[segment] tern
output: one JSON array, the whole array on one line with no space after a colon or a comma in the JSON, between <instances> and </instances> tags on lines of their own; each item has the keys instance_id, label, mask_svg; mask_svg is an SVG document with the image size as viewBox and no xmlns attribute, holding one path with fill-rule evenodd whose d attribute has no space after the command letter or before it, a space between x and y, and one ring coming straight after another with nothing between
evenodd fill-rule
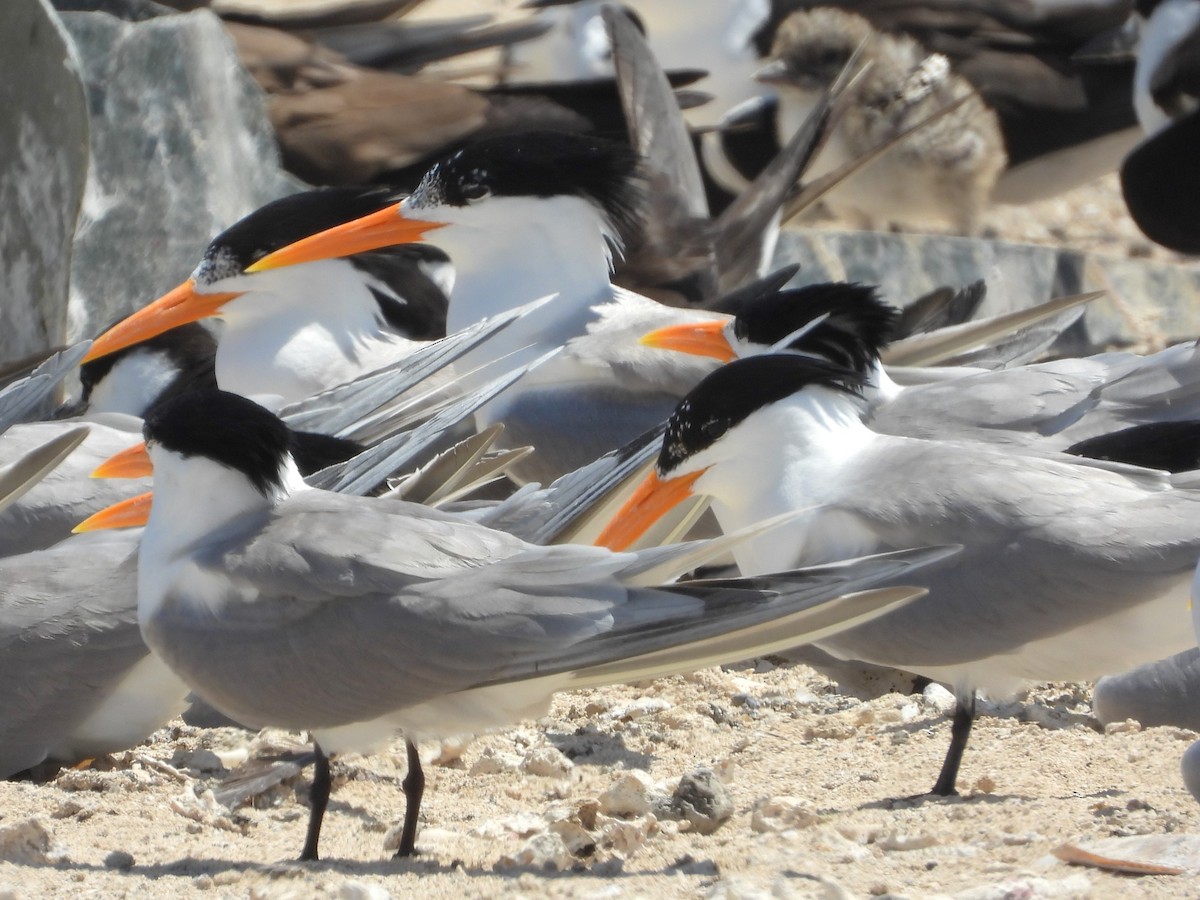
<instances>
[{"instance_id":1,"label":"tern","mask_svg":"<svg viewBox=\"0 0 1200 900\"><path fill-rule=\"evenodd\" d=\"M8 688L0 699L0 778L7 778L47 762L68 765L135 746L185 708L188 687L145 646L137 626L137 550L142 529L71 537L48 549L0 559L0 672Z\"/></svg>"},{"instance_id":2,"label":"tern","mask_svg":"<svg viewBox=\"0 0 1200 900\"><path fill-rule=\"evenodd\" d=\"M399 248L385 253L356 255L351 259L332 259L250 275L256 263L273 251L307 236L394 204L399 195L387 188L332 188L296 194L271 202L214 237L192 275L176 288L107 331L92 346L84 362L91 362L177 327L216 315L225 321L215 354L216 383L226 390L294 402L402 358L423 342L446 334L446 298L451 275L429 248ZM433 224L415 226L417 232Z\"/></svg>"},{"instance_id":3,"label":"tern","mask_svg":"<svg viewBox=\"0 0 1200 900\"><path fill-rule=\"evenodd\" d=\"M413 853L422 781L414 741L496 727L541 714L555 691L676 673L824 636L909 601L919 589L865 590L872 584L953 552L942 547L757 578L657 586L734 542L729 539L622 554L581 546L540 547L444 513L398 501L353 498L304 487L288 454L287 429L277 418L245 398L222 392L193 392L160 407L147 418L144 433L155 473L156 492L142 542L138 571L138 620L147 644L205 700L240 722L311 731L319 750L312 811L302 859L317 859L319 830L329 788L328 752L372 746L399 728L409 743L408 803L399 855ZM104 527L103 513L89 527Z\"/></svg>"},{"instance_id":4,"label":"tern","mask_svg":"<svg viewBox=\"0 0 1200 900\"><path fill-rule=\"evenodd\" d=\"M624 547L663 511L690 495L708 496L722 529L733 530L769 516L802 509L798 520L732 548L743 574L952 539L965 545L962 554L922 571L919 581L931 592L911 607L817 644L835 656L913 671L953 686L958 702L949 751L933 792L952 794L974 714L975 689L1003 695L1026 682L1091 679L1184 650L1192 644L1186 601L1200 551L1200 493L1081 465L1074 457L1033 456L986 443L914 439L874 433L863 424L862 375L821 360L790 353L762 355L735 361L709 376L683 401L669 422L656 467L597 541L616 550Z\"/></svg>"},{"instance_id":5,"label":"tern","mask_svg":"<svg viewBox=\"0 0 1200 900\"><path fill-rule=\"evenodd\" d=\"M634 332L703 315L667 307L610 283L613 257L636 217L642 189L638 157L621 144L563 133L522 134L478 143L434 165L411 196L354 219L339 194L330 195L342 208L312 211L299 239L271 253L218 237L191 280L98 338L89 353L92 360L169 327L220 311L227 324L216 354L219 387L246 395L302 395L368 371L412 348L378 336L378 305L367 291L333 300L304 286L327 267L347 264L340 258L423 239L447 252L455 269L445 327L451 332L543 297L554 297L535 312L520 318L463 364L469 366L501 359L514 368L561 346L565 349L501 396L478 417L481 427L503 420L509 441L538 447L521 477L545 482L589 462L663 420L682 394L712 368L711 362L635 346ZM338 225L318 233L313 226L318 215ZM321 206L320 196L292 202L299 207ZM282 231L272 240L285 243Z\"/></svg>"},{"instance_id":6,"label":"tern","mask_svg":"<svg viewBox=\"0 0 1200 900\"><path fill-rule=\"evenodd\" d=\"M1183 422L1200 418L1200 350L1190 341L1147 356L1115 352L988 371L969 368L893 369L880 362L900 312L882 301L873 285L829 283L756 296L741 304L734 317L668 327L642 336L642 344L727 361L773 351L782 342L791 349L825 358L860 373L868 405L867 422L872 430L888 434L926 438L962 438L1062 450L1088 439L1145 423ZM829 318L804 331L822 314Z\"/></svg>"}]
</instances>

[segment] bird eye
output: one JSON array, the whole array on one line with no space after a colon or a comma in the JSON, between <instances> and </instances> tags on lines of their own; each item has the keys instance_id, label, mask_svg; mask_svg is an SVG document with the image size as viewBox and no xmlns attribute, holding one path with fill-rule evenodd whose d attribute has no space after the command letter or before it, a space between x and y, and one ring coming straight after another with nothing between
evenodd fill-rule
<instances>
[{"instance_id":1,"label":"bird eye","mask_svg":"<svg viewBox=\"0 0 1200 900\"><path fill-rule=\"evenodd\" d=\"M728 429L728 423L723 420L712 419L702 425L702 430L706 436L713 440L717 439L724 435Z\"/></svg>"},{"instance_id":2,"label":"bird eye","mask_svg":"<svg viewBox=\"0 0 1200 900\"><path fill-rule=\"evenodd\" d=\"M469 202L477 201L488 197L491 193L490 189L483 183L476 179L472 178L463 180L460 184L460 189L462 197Z\"/></svg>"}]
</instances>

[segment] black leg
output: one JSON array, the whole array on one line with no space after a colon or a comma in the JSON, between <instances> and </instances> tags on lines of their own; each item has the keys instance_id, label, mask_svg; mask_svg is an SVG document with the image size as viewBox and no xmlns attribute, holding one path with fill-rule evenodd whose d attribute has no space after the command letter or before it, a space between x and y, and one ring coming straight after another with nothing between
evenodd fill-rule
<instances>
[{"instance_id":1,"label":"black leg","mask_svg":"<svg viewBox=\"0 0 1200 900\"><path fill-rule=\"evenodd\" d=\"M408 771L402 784L406 799L406 808L401 840L395 856L399 858L412 856L415 852L415 842L421 801L425 785L425 778L416 745L411 741L406 740L407 759Z\"/></svg>"},{"instance_id":2,"label":"black leg","mask_svg":"<svg viewBox=\"0 0 1200 900\"><path fill-rule=\"evenodd\" d=\"M973 690L965 697L958 695L952 726L952 739L938 779L931 792L936 795L947 796L957 795L956 782L963 755L966 748L975 716L976 702L975 694Z\"/></svg>"},{"instance_id":3,"label":"black leg","mask_svg":"<svg viewBox=\"0 0 1200 900\"><path fill-rule=\"evenodd\" d=\"M310 792L310 815L304 848L300 857L301 861L318 861L318 842L324 814L326 810L331 790L331 773L329 760L318 744L314 743L316 758Z\"/></svg>"}]
</instances>

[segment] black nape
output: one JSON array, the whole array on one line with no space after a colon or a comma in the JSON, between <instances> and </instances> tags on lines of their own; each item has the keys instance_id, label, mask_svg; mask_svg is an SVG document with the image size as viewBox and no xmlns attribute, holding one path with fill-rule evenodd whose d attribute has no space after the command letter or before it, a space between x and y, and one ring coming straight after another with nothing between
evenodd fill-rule
<instances>
[{"instance_id":1,"label":"black nape","mask_svg":"<svg viewBox=\"0 0 1200 900\"><path fill-rule=\"evenodd\" d=\"M161 404L147 416L143 430L146 439L185 457L203 456L243 473L263 495L282 484L282 466L291 445L291 436L288 428L278 417L257 404L239 395L217 390L200 390L187 393Z\"/></svg>"}]
</instances>

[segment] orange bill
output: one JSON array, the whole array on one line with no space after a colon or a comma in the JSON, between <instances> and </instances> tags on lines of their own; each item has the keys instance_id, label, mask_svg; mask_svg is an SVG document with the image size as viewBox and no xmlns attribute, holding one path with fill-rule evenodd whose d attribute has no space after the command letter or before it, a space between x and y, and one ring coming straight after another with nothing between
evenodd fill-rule
<instances>
[{"instance_id":1,"label":"orange bill","mask_svg":"<svg viewBox=\"0 0 1200 900\"><path fill-rule=\"evenodd\" d=\"M216 314L224 304L241 295L242 292L205 294L196 292L194 280L189 279L162 297L117 324L97 338L83 359L85 363L152 338L166 331Z\"/></svg>"},{"instance_id":2,"label":"orange bill","mask_svg":"<svg viewBox=\"0 0 1200 900\"><path fill-rule=\"evenodd\" d=\"M639 342L643 345L695 355L712 357L726 363L734 360L736 356L725 334L726 320L708 322L674 325L652 331L644 335Z\"/></svg>"},{"instance_id":3,"label":"orange bill","mask_svg":"<svg viewBox=\"0 0 1200 900\"><path fill-rule=\"evenodd\" d=\"M112 505L87 518L72 529L73 533L80 533L103 530L144 526L148 520L152 503L152 493L148 492Z\"/></svg>"},{"instance_id":4,"label":"orange bill","mask_svg":"<svg viewBox=\"0 0 1200 900\"><path fill-rule=\"evenodd\" d=\"M344 257L390 246L418 242L427 231L442 227L446 224L405 217L400 210L400 204L394 204L374 213L302 239L273 252L247 267L246 272L253 273L307 262Z\"/></svg>"},{"instance_id":5,"label":"orange bill","mask_svg":"<svg viewBox=\"0 0 1200 900\"><path fill-rule=\"evenodd\" d=\"M153 467L144 442L116 453L98 466L91 474L91 478L136 478L152 475Z\"/></svg>"},{"instance_id":6,"label":"orange bill","mask_svg":"<svg viewBox=\"0 0 1200 900\"><path fill-rule=\"evenodd\" d=\"M706 470L664 480L660 479L653 470L616 514L597 538L595 544L616 551L624 551L639 538L659 519L671 509L693 494L690 487Z\"/></svg>"}]
</instances>

